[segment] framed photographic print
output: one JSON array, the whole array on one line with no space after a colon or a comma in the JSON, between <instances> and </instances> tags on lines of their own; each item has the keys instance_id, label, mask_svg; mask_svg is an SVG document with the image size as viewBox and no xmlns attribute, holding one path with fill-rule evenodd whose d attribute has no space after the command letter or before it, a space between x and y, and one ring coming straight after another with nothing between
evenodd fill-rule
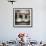
<instances>
[{"instance_id":1,"label":"framed photographic print","mask_svg":"<svg viewBox=\"0 0 46 46\"><path fill-rule=\"evenodd\" d=\"M32 8L13 8L13 26L16 27L32 27Z\"/></svg>"}]
</instances>

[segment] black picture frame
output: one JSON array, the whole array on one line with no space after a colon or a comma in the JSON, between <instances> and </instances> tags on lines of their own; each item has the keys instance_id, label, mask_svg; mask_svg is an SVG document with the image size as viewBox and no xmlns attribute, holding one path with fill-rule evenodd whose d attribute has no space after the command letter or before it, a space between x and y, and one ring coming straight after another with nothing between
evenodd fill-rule
<instances>
[{"instance_id":1,"label":"black picture frame","mask_svg":"<svg viewBox=\"0 0 46 46\"><path fill-rule=\"evenodd\" d=\"M25 27L23 28L28 27L32 27L33 23L33 16L32 18L33 14L33 9L31 8L13 8L13 27ZM18 18L18 16L19 16L19 17Z\"/></svg>"}]
</instances>

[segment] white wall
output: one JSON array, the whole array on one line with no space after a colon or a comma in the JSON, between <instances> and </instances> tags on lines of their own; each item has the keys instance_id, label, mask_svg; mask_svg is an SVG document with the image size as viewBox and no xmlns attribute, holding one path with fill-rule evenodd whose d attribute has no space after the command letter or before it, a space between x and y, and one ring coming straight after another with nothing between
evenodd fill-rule
<instances>
[{"instance_id":1,"label":"white wall","mask_svg":"<svg viewBox=\"0 0 46 46\"><path fill-rule=\"evenodd\" d=\"M39 40L44 40L42 41L46 40L46 0L17 0L16 3L13 4L13 5L9 2L6 0L0 0L0 40L12 40L10 39L15 40L19 32L25 32L29 34L30 35L32 35L30 37L34 40L41 41ZM31 28L14 28L13 25L13 8L33 8L33 27Z\"/></svg>"}]
</instances>

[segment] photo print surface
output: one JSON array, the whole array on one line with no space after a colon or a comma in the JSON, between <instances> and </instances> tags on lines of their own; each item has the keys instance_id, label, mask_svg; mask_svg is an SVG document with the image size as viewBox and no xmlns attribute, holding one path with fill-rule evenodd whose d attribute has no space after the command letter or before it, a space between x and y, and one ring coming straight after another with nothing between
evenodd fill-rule
<instances>
[{"instance_id":1,"label":"photo print surface","mask_svg":"<svg viewBox=\"0 0 46 46\"><path fill-rule=\"evenodd\" d=\"M16 26L19 27L29 27L30 26L31 28L32 24L32 8L14 8L14 10L13 8L14 13L13 17L14 15L13 20L13 24L14 22L13 26L16 27Z\"/></svg>"}]
</instances>

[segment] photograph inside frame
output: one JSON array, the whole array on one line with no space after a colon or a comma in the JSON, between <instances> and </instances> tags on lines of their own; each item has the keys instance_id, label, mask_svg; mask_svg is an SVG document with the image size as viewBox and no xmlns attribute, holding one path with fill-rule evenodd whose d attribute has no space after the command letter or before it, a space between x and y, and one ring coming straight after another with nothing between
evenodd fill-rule
<instances>
[{"instance_id":1,"label":"photograph inside frame","mask_svg":"<svg viewBox=\"0 0 46 46\"><path fill-rule=\"evenodd\" d=\"M14 22L14 26L32 26L32 8L14 8L14 16L13 20Z\"/></svg>"}]
</instances>

